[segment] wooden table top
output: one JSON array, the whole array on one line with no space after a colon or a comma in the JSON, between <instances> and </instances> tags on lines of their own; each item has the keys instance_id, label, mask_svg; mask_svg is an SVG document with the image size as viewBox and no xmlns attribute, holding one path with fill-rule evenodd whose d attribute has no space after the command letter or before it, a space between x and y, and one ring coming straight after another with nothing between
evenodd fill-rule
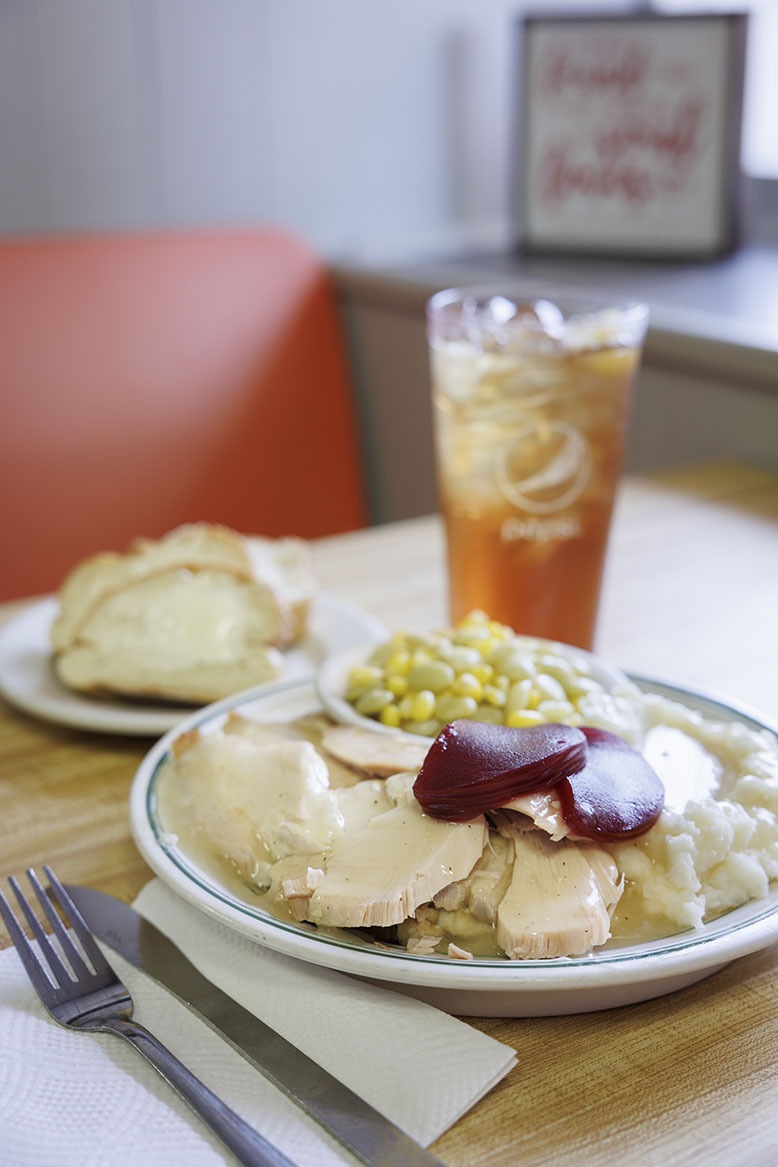
<instances>
[{"instance_id":1,"label":"wooden table top","mask_svg":"<svg viewBox=\"0 0 778 1167\"><path fill-rule=\"evenodd\" d=\"M597 1164L601 1167L773 1165L778 1161L778 1126L773 1117L778 1085L778 946L742 959L700 984L654 1001L603 1012L554 1018L473 1020L475 1026L517 1049L519 1066L433 1147L453 1167ZM631 671L714 692L756 708L778 724L778 473L739 464L717 464L625 480L612 534L597 650ZM151 875L135 848L128 829L127 798L135 767L151 743L143 739L98 735L41 722L0 703L0 815L4 874L49 862L64 880L93 886L130 901ZM426 629L447 623L441 533L437 518L429 517L322 540L312 546L321 587L362 605L392 628ZM11 617L17 607L7 605L0 617Z\"/></svg>"}]
</instances>

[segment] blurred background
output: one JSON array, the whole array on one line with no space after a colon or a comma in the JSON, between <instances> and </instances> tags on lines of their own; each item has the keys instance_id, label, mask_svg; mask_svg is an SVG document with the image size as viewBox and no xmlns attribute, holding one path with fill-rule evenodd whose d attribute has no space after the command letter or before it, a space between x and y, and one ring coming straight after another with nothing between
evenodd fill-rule
<instances>
[{"instance_id":1,"label":"blurred background","mask_svg":"<svg viewBox=\"0 0 778 1167\"><path fill-rule=\"evenodd\" d=\"M3 0L0 4L0 234L274 223L300 233L328 257L362 262L395 261L458 249L508 247L516 235L510 176L515 157L520 83L517 19L528 10L551 15L559 6L507 0L177 0ZM703 3L657 3L658 12L751 11L743 138L745 237L778 239L778 73L778 1L756 0L749 4L707 0ZM610 0L564 0L562 12L642 12L646 6Z\"/></svg>"},{"instance_id":2,"label":"blurred background","mask_svg":"<svg viewBox=\"0 0 778 1167\"><path fill-rule=\"evenodd\" d=\"M335 279L357 421L368 521L376 523L428 513L437 506L424 317L425 298L440 287L518 277L605 288L649 301L651 323L634 411L626 468L641 471L707 458L741 458L778 465L778 0L664 0L651 6L617 0L564 0L563 6L508 0L36 0L0 0L0 241L47 234L120 233L278 227L296 234L326 262ZM533 12L548 17L562 11L570 15L741 12L749 13L741 154L736 160L740 244L734 254L696 263L521 256L517 251L516 171L521 127L521 18Z\"/></svg>"}]
</instances>

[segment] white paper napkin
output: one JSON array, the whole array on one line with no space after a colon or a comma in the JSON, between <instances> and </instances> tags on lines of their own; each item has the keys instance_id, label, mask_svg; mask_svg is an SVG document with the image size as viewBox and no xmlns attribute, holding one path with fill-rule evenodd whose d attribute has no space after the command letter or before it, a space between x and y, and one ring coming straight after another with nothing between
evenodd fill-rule
<instances>
[{"instance_id":1,"label":"white paper napkin","mask_svg":"<svg viewBox=\"0 0 778 1167\"><path fill-rule=\"evenodd\" d=\"M517 1059L513 1050L434 1008L398 994L264 949L187 905L155 879L142 890L134 906L163 930L208 978L326 1068L423 1145L430 1145L510 1070ZM132 1048L113 1036L72 1033L53 1023L37 1000L13 948L0 953L0 1166L7 1167L213 1167L234 1162L173 1091ZM156 983L106 949L112 963L134 996L136 1019L149 1028L214 1091L301 1167L352 1164L356 1161L222 1039Z\"/></svg>"}]
</instances>

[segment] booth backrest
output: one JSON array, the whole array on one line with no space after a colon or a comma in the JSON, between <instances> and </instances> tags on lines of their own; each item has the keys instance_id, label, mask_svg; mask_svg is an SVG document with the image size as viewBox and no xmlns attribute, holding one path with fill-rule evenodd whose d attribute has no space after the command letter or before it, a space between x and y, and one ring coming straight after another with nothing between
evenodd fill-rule
<instances>
[{"instance_id":1,"label":"booth backrest","mask_svg":"<svg viewBox=\"0 0 778 1167\"><path fill-rule=\"evenodd\" d=\"M315 537L357 528L365 524L364 490L343 337L326 267L302 242L277 232L253 231L9 240L0 243L0 600L54 590L78 559L100 550L122 550L137 536L156 537L184 521L216 521L247 533Z\"/></svg>"}]
</instances>

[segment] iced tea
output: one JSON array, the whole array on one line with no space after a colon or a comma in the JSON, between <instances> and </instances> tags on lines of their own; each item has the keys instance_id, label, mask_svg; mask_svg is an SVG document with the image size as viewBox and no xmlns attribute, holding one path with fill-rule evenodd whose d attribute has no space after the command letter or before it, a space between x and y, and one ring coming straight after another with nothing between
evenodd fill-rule
<instances>
[{"instance_id":1,"label":"iced tea","mask_svg":"<svg viewBox=\"0 0 778 1167\"><path fill-rule=\"evenodd\" d=\"M587 302L568 304L537 299L524 303L501 296L482 297L459 290L433 296L428 311L440 503L446 526L451 616L454 622L476 607L520 632L592 648L615 490L621 472L632 387L637 369L648 312L641 304L602 308Z\"/></svg>"}]
</instances>

